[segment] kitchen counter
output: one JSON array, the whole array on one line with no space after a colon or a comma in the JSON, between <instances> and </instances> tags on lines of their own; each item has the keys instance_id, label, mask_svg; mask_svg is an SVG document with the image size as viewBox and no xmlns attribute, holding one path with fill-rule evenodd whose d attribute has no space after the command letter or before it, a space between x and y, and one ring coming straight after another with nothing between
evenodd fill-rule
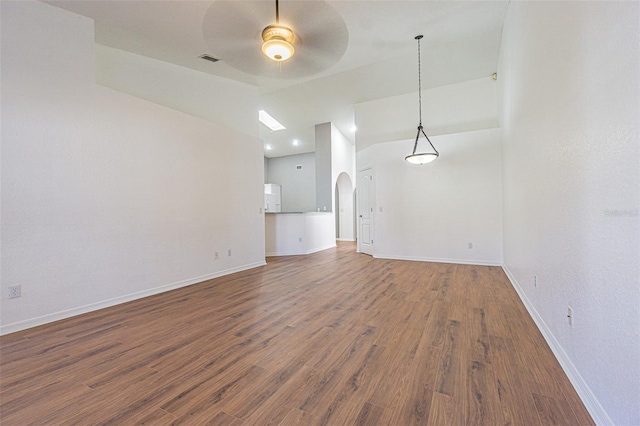
<instances>
[{"instance_id":1,"label":"kitchen counter","mask_svg":"<svg viewBox=\"0 0 640 426\"><path fill-rule=\"evenodd\" d=\"M334 247L336 246L335 229L335 220L332 212L266 212L265 217L265 232L266 256L279 256L308 254Z\"/></svg>"}]
</instances>

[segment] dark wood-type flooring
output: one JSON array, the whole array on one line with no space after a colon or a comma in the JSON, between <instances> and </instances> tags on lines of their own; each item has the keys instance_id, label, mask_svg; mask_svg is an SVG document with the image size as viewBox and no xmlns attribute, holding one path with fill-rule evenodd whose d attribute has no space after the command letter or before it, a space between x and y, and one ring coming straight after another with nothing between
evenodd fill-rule
<instances>
[{"instance_id":1,"label":"dark wood-type flooring","mask_svg":"<svg viewBox=\"0 0 640 426\"><path fill-rule=\"evenodd\" d=\"M86 425L94 424L331 425L587 425L594 424L500 267L491 267L383 260L356 253L353 243L340 243L337 248L306 256L268 258L269 265L14 334L1 337L1 425L52 424Z\"/></svg>"}]
</instances>

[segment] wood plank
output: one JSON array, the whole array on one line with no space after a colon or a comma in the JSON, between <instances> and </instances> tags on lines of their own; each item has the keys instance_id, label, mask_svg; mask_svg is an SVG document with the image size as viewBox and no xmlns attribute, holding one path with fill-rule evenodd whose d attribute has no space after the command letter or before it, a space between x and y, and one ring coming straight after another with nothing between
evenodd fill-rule
<instances>
[{"instance_id":1,"label":"wood plank","mask_svg":"<svg viewBox=\"0 0 640 426\"><path fill-rule=\"evenodd\" d=\"M384 416L385 410L383 407L373 405L367 402L368 403L364 403L354 423L353 424L362 426L371 425L382 424Z\"/></svg>"},{"instance_id":2,"label":"wood plank","mask_svg":"<svg viewBox=\"0 0 640 426\"><path fill-rule=\"evenodd\" d=\"M505 424L539 424L539 417L535 407L533 397L528 386L529 382L528 378L529 374L516 374L520 369L515 350L510 339L504 339L500 337L490 336L490 342L491 358L493 362L495 384L498 400L493 402L494 406L498 409Z\"/></svg>"},{"instance_id":3,"label":"wood plank","mask_svg":"<svg viewBox=\"0 0 640 426\"><path fill-rule=\"evenodd\" d=\"M430 354L417 356L411 364L407 374L400 383L401 388L395 393L395 400L390 404L392 407L388 409L385 418L385 423L397 425L417 425L426 424L428 419L432 401L435 382L436 370L440 356L439 351L435 351Z\"/></svg>"},{"instance_id":4,"label":"wood plank","mask_svg":"<svg viewBox=\"0 0 640 426\"><path fill-rule=\"evenodd\" d=\"M356 253L354 243L339 243L337 248L303 256L268 258L267 265L13 334L0 337L0 414L3 424L153 424L281 425L354 424L372 425L511 424L594 424L501 268L378 259Z\"/></svg>"},{"instance_id":5,"label":"wood plank","mask_svg":"<svg viewBox=\"0 0 640 426\"><path fill-rule=\"evenodd\" d=\"M566 401L540 395L533 393L533 397L540 419L541 424L546 425L569 426L579 424L578 420L575 417L572 410L569 406Z\"/></svg>"},{"instance_id":6,"label":"wood plank","mask_svg":"<svg viewBox=\"0 0 640 426\"><path fill-rule=\"evenodd\" d=\"M234 373L229 373L226 380L218 380L217 384L212 383L206 388L202 388L194 392L191 396L184 392L176 395L161 405L163 409L177 417L176 423L183 424L202 424L211 421L216 417L229 420L239 420L227 413L221 414L226 402L255 381L265 375L265 371L258 367L252 366L243 370L239 369Z\"/></svg>"},{"instance_id":7,"label":"wood plank","mask_svg":"<svg viewBox=\"0 0 640 426\"><path fill-rule=\"evenodd\" d=\"M293 407L289 412L282 421L279 425L282 426L309 426L318 424L318 419L311 414Z\"/></svg>"},{"instance_id":8,"label":"wood plank","mask_svg":"<svg viewBox=\"0 0 640 426\"><path fill-rule=\"evenodd\" d=\"M256 410L246 419L246 424L257 425L278 425L284 421L291 411L291 405L299 405L304 396L304 392L300 389L306 389L318 380L318 374L312 367L304 366L296 373Z\"/></svg>"},{"instance_id":9,"label":"wood plank","mask_svg":"<svg viewBox=\"0 0 640 426\"><path fill-rule=\"evenodd\" d=\"M364 357L357 363L357 369L350 374L336 393L328 407L324 411L319 420L321 424L351 424L355 422L362 413L362 407L375 390L381 377L379 372L385 368L389 352L378 346L372 345L368 350ZM383 412L379 412L375 416L379 416ZM369 415L374 415L374 413L369 413Z\"/></svg>"}]
</instances>

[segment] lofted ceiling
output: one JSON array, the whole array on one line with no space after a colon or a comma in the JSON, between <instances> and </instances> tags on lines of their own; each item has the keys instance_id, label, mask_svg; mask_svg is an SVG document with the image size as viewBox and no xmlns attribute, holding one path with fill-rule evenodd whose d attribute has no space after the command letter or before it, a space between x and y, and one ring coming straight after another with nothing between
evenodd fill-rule
<instances>
[{"instance_id":1,"label":"lofted ceiling","mask_svg":"<svg viewBox=\"0 0 640 426\"><path fill-rule=\"evenodd\" d=\"M267 158L314 151L314 125L331 121L355 144L356 136L351 128L355 123L353 104L417 91L417 47L414 36L422 33L422 66L423 90L489 76L497 70L502 26L509 0L489 1L404 1L280 0L280 17L301 37L296 43L296 56L280 66L266 62L260 50L262 29L274 21L275 0L194 1L190 0L156 1L148 0L45 0L51 4L91 18L95 21L97 43L253 85L260 90L261 106L288 128L273 133L261 124L260 137L274 149L265 152ZM198 57L206 53L222 60L212 63ZM301 141L297 147L291 143L294 139ZM255 53L250 49L255 42Z\"/></svg>"}]
</instances>

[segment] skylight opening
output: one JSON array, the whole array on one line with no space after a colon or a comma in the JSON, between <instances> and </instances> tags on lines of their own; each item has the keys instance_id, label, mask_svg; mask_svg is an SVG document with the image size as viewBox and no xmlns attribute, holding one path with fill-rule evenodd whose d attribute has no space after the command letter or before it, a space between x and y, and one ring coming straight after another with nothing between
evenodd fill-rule
<instances>
[{"instance_id":1,"label":"skylight opening","mask_svg":"<svg viewBox=\"0 0 640 426\"><path fill-rule=\"evenodd\" d=\"M287 128L280 123L274 118L265 111L260 109L259 114L259 118L260 122L266 126L272 131L283 130Z\"/></svg>"}]
</instances>

